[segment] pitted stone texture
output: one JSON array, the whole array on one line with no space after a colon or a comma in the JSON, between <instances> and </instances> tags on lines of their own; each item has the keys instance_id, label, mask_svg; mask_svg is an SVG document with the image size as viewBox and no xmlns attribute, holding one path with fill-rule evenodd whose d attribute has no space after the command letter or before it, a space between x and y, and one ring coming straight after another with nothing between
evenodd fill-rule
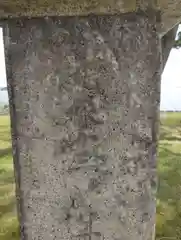
<instances>
[{"instance_id":1,"label":"pitted stone texture","mask_svg":"<svg viewBox=\"0 0 181 240\"><path fill-rule=\"evenodd\" d=\"M76 15L99 14L106 14L125 13L134 12L140 9L145 10L149 8L156 9L159 4L157 4L157 0L115 0L95 0L97 1L91 0L78 0L80 1L72 0L67 1L59 0L40 0L36 1L24 0L16 0L12 1L2 0L0 2L0 18L10 17L25 16L35 17L40 16L59 16Z\"/></svg>"},{"instance_id":2,"label":"pitted stone texture","mask_svg":"<svg viewBox=\"0 0 181 240\"><path fill-rule=\"evenodd\" d=\"M8 70L8 78L12 117L15 169L17 174L18 192L20 199L22 232L27 240L34 239L53 240L57 239L68 240L72 239L79 240L151 240L154 225L155 207L157 120L159 104L160 70L160 49L155 26L155 19L137 15L131 14L123 18L119 16L109 16L73 18L66 17L49 19L13 20L9 22L9 36L5 41Z\"/></svg>"},{"instance_id":3,"label":"pitted stone texture","mask_svg":"<svg viewBox=\"0 0 181 240\"><path fill-rule=\"evenodd\" d=\"M140 11L140 10L147 11L151 9L155 11L156 10L161 13L156 13L160 16L160 20L158 23L158 29L160 36L163 36L175 26L181 22L181 0L95 0L70 0L66 1L60 0L38 0L34 1L30 0L0 0L0 19L5 19L15 17L33 17L64 16L83 16L91 14L121 14Z\"/></svg>"}]
</instances>

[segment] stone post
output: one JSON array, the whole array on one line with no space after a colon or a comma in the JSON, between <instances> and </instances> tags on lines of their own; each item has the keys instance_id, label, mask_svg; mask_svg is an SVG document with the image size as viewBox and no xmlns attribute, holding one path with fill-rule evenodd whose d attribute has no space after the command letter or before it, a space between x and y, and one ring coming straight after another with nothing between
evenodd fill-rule
<instances>
[{"instance_id":1,"label":"stone post","mask_svg":"<svg viewBox=\"0 0 181 240\"><path fill-rule=\"evenodd\" d=\"M153 238L155 220L156 154L159 107L160 83L160 43L156 29L156 14L150 11L143 13L128 13L120 15L110 15L79 17L23 18L8 20L8 26L4 28L8 85L11 110L14 163L17 188L17 197L19 205L19 216L21 228L21 239L28 240L148 240Z\"/></svg>"}]
</instances>

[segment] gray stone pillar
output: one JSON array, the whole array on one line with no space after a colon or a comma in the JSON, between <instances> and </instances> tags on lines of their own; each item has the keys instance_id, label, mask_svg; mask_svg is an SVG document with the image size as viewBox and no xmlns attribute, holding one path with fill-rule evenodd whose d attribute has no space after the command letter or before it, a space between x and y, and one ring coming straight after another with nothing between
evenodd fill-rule
<instances>
[{"instance_id":1,"label":"gray stone pillar","mask_svg":"<svg viewBox=\"0 0 181 240\"><path fill-rule=\"evenodd\" d=\"M65 17L42 19L17 19L9 20L5 33L6 60L10 99L15 169L22 236L21 239L30 240L130 240L150 240L154 229L155 217L156 156L157 128L159 109L160 69L160 45L155 28L156 20L152 13L138 14L133 13L120 16Z\"/></svg>"}]
</instances>

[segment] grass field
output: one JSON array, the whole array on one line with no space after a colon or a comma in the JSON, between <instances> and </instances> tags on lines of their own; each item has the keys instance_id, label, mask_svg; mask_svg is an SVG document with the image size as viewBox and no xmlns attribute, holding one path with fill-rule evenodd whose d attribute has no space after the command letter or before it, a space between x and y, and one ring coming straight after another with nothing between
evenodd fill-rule
<instances>
[{"instance_id":1,"label":"grass field","mask_svg":"<svg viewBox=\"0 0 181 240\"><path fill-rule=\"evenodd\" d=\"M13 164L12 159L11 148L10 127L9 116L0 116L0 240L14 240L19 239L18 230L18 226L16 210L15 197L15 186L14 181Z\"/></svg>"},{"instance_id":2,"label":"grass field","mask_svg":"<svg viewBox=\"0 0 181 240\"><path fill-rule=\"evenodd\" d=\"M157 198L157 223L156 227L157 239L164 240L181 240L181 113L161 113L160 139L159 144L158 167L159 180Z\"/></svg>"},{"instance_id":3,"label":"grass field","mask_svg":"<svg viewBox=\"0 0 181 240\"><path fill-rule=\"evenodd\" d=\"M161 117L160 138L159 147L158 168L159 180L157 198L157 215L156 236L156 240L181 240L181 113L162 113ZM0 240L19 240L18 229L18 224L16 216L15 193L14 195L15 190L13 168L11 152L11 144L10 135L9 116L0 116Z\"/></svg>"}]
</instances>

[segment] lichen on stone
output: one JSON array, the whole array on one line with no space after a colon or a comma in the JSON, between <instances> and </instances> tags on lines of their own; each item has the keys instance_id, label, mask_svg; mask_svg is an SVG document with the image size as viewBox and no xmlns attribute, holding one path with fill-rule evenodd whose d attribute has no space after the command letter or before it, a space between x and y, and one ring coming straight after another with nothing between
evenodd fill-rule
<instances>
[{"instance_id":1,"label":"lichen on stone","mask_svg":"<svg viewBox=\"0 0 181 240\"><path fill-rule=\"evenodd\" d=\"M35 1L23 0L10 1L2 0L0 4L0 10L1 16L9 16L28 15L32 16L41 15L75 15L93 13L111 13L118 12L123 13L128 12L135 11L136 7L136 0L110 0L81 0L78 1L74 0L58 0L60 1L53 0L49 1L45 0L39 0Z\"/></svg>"},{"instance_id":2,"label":"lichen on stone","mask_svg":"<svg viewBox=\"0 0 181 240\"><path fill-rule=\"evenodd\" d=\"M80 1L74 0L38 0L34 1L30 0L16 0L12 1L2 0L0 2L0 19L5 19L11 17L15 17L26 16L30 17L47 16L68 16L96 14L120 14L130 12L134 12L140 9L145 10L148 8L160 9L161 13L161 23L158 29L161 35L165 34L172 28L181 21L181 0L78 0Z\"/></svg>"}]
</instances>

